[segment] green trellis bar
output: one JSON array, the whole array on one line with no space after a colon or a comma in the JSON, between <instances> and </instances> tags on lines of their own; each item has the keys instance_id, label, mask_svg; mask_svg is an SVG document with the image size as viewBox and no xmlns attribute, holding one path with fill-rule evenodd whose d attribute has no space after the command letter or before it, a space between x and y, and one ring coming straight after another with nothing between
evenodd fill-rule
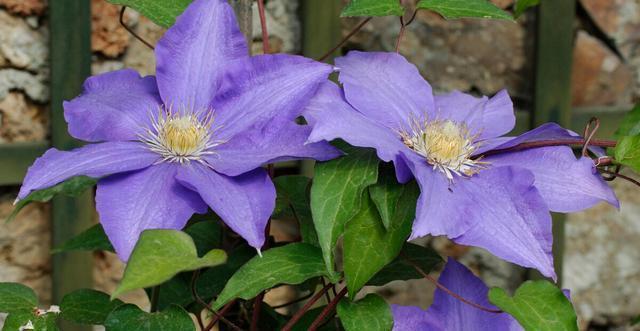
<instances>
[{"instance_id":1,"label":"green trellis bar","mask_svg":"<svg viewBox=\"0 0 640 331\"><path fill-rule=\"evenodd\" d=\"M51 128L52 146L65 150L79 146L78 142L68 135L62 107L63 100L68 100L78 95L83 81L91 74L91 41L90 0L57 0L49 2L51 83ZM54 198L52 206L52 246L59 245L90 226L94 214L93 199L90 191L78 198L60 197ZM79 288L92 287L92 256L88 253L64 253L53 256L52 277L52 301L59 304L64 294ZM77 326L65 326L64 330L90 330Z\"/></svg>"}]
</instances>

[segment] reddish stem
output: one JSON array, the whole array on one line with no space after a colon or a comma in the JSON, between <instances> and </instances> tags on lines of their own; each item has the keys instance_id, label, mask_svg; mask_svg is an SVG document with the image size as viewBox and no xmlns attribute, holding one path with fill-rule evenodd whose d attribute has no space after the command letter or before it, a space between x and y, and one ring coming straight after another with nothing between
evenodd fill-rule
<instances>
[{"instance_id":1,"label":"reddish stem","mask_svg":"<svg viewBox=\"0 0 640 331\"><path fill-rule=\"evenodd\" d=\"M283 327L282 331L291 331L293 327L316 302L334 285L332 284L326 285L317 293L299 310L294 314L287 324Z\"/></svg>"},{"instance_id":2,"label":"reddish stem","mask_svg":"<svg viewBox=\"0 0 640 331\"><path fill-rule=\"evenodd\" d=\"M127 6L123 6L121 9L119 19L120 24L124 27L124 29L141 42L145 45L152 50L154 50L154 46L150 43L144 39L130 28L124 21L124 14L127 8Z\"/></svg>"},{"instance_id":3,"label":"reddish stem","mask_svg":"<svg viewBox=\"0 0 640 331\"><path fill-rule=\"evenodd\" d=\"M313 322L309 327L308 331L315 331L321 326L324 321L333 311L339 302L347 293L347 287L345 287L337 294L329 304L325 307L317 318Z\"/></svg>"},{"instance_id":4,"label":"reddish stem","mask_svg":"<svg viewBox=\"0 0 640 331\"><path fill-rule=\"evenodd\" d=\"M400 22L401 26L396 43L395 49L396 53L399 53L399 49L401 41L404 35L406 24L405 26L404 17L402 16L400 16Z\"/></svg>"},{"instance_id":5,"label":"reddish stem","mask_svg":"<svg viewBox=\"0 0 640 331\"><path fill-rule=\"evenodd\" d=\"M217 312L211 308L210 311L214 312L215 316L210 322L207 326L204 331L210 331L215 325L219 319L223 319L225 315L236 302L236 300L233 300L226 305L218 312ZM235 330L239 330L241 331L242 329L238 327L234 324L229 322L225 322Z\"/></svg>"},{"instance_id":6,"label":"reddish stem","mask_svg":"<svg viewBox=\"0 0 640 331\"><path fill-rule=\"evenodd\" d=\"M605 173L613 176L613 178L618 177L626 180L640 187L640 182L628 176L621 174L617 172L613 172L605 169L600 169L598 170L602 173Z\"/></svg>"},{"instance_id":7,"label":"reddish stem","mask_svg":"<svg viewBox=\"0 0 640 331\"><path fill-rule=\"evenodd\" d=\"M523 143L517 145L512 147L487 151L472 158L475 159L486 156L519 151L535 148L554 146L581 146L588 142L584 139L577 138L573 139L554 139ZM589 146L608 147L615 147L617 143L616 141L608 140L591 139L588 143Z\"/></svg>"},{"instance_id":8,"label":"reddish stem","mask_svg":"<svg viewBox=\"0 0 640 331\"><path fill-rule=\"evenodd\" d=\"M264 54L268 54L270 53L270 49L269 36L267 28L265 10L264 4L264 0L258 0L258 8L259 14L262 33L263 48L263 52Z\"/></svg>"},{"instance_id":9,"label":"reddish stem","mask_svg":"<svg viewBox=\"0 0 640 331\"><path fill-rule=\"evenodd\" d=\"M364 27L372 18L373 17L368 17L362 21L346 36L335 46L318 59L319 62L323 62L325 60L330 56L338 49L344 45L349 39Z\"/></svg>"}]
</instances>

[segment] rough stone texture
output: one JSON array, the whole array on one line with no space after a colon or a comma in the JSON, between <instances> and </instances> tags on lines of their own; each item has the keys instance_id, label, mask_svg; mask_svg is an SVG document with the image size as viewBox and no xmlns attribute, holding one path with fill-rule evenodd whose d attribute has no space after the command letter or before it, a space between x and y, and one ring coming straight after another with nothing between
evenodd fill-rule
<instances>
[{"instance_id":1,"label":"rough stone texture","mask_svg":"<svg viewBox=\"0 0 640 331\"><path fill-rule=\"evenodd\" d=\"M48 57L48 47L47 43L48 33L44 27L37 30L33 29L26 21L18 17L15 17L0 9L0 57L4 57L5 66L32 71L41 70L46 64Z\"/></svg>"},{"instance_id":2,"label":"rough stone texture","mask_svg":"<svg viewBox=\"0 0 640 331\"><path fill-rule=\"evenodd\" d=\"M123 59L124 66L134 68L143 75L151 75L155 74L155 64L156 66L154 52L141 42L134 39L131 43ZM135 27L135 31L139 34L147 41L154 45L155 45L165 32L164 28L160 27L144 17L140 17L136 26Z\"/></svg>"},{"instance_id":3,"label":"rough stone texture","mask_svg":"<svg viewBox=\"0 0 640 331\"><path fill-rule=\"evenodd\" d=\"M113 5L103 0L92 0L91 5L92 32L91 36L92 50L95 52L99 52L108 57L116 57L123 53L129 44L129 34L123 26L119 22L120 6ZM128 22L132 11L125 13L125 22Z\"/></svg>"},{"instance_id":4,"label":"rough stone texture","mask_svg":"<svg viewBox=\"0 0 640 331\"><path fill-rule=\"evenodd\" d=\"M4 7L10 12L14 14L25 15L41 15L47 7L47 0L0 0L0 7Z\"/></svg>"},{"instance_id":5,"label":"rough stone texture","mask_svg":"<svg viewBox=\"0 0 640 331\"><path fill-rule=\"evenodd\" d=\"M531 81L530 63L525 60L531 46L526 26L526 16L517 23L502 21L480 20L457 20L447 21L432 12L420 11L415 20L406 30L399 51L416 65L437 91L461 90L466 91L474 90L484 94L491 95L506 87L512 95L519 97L528 97ZM395 47L399 30L398 18L374 18L367 26L350 41L346 48L353 49L393 51ZM350 31L360 20L345 20L344 33Z\"/></svg>"},{"instance_id":6,"label":"rough stone texture","mask_svg":"<svg viewBox=\"0 0 640 331\"><path fill-rule=\"evenodd\" d=\"M28 101L22 93L14 92L10 92L4 99L0 99L0 143L20 142L29 141L41 141L45 140L48 133L48 116L44 106L34 104Z\"/></svg>"},{"instance_id":7,"label":"rough stone texture","mask_svg":"<svg viewBox=\"0 0 640 331\"><path fill-rule=\"evenodd\" d=\"M16 219L10 223L0 221L0 281L5 282L18 282L33 288L37 293L43 305L50 304L51 281L50 276L50 226L48 220L49 211L46 205L38 204L32 204L22 210ZM3 220L13 211L12 203L18 191L4 190L0 197L0 220Z\"/></svg>"},{"instance_id":8,"label":"rough stone texture","mask_svg":"<svg viewBox=\"0 0 640 331\"><path fill-rule=\"evenodd\" d=\"M571 295L583 327L590 322L599 325L627 325L630 318L640 313L640 298L637 293L640 282L640 243L637 239L640 235L640 199L637 186L621 180L616 180L612 184L621 202L621 211L603 203L587 211L570 215L566 224L564 286L571 290Z\"/></svg>"},{"instance_id":9,"label":"rough stone texture","mask_svg":"<svg viewBox=\"0 0 640 331\"><path fill-rule=\"evenodd\" d=\"M19 90L25 92L26 95L33 100L38 102L45 103L49 97L49 92L48 88L45 84L47 78L42 74L34 74L24 71L13 69L0 69L0 100L6 97L11 90Z\"/></svg>"},{"instance_id":10,"label":"rough stone texture","mask_svg":"<svg viewBox=\"0 0 640 331\"><path fill-rule=\"evenodd\" d=\"M622 62L619 57L602 42L596 38L583 31L579 31L576 38L573 57L572 86L572 105L577 106L630 105L632 95L633 75L629 66Z\"/></svg>"}]
</instances>

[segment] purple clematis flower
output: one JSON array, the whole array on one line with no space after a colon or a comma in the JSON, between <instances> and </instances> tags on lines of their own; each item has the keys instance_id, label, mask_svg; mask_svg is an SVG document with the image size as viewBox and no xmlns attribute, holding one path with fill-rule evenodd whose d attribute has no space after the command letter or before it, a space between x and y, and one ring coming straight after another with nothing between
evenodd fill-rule
<instances>
[{"instance_id":1,"label":"purple clematis flower","mask_svg":"<svg viewBox=\"0 0 640 331\"><path fill-rule=\"evenodd\" d=\"M392 305L392 310L394 321L393 331L418 331L422 330L441 331L461 330L470 331L514 331L523 329L514 318L506 313L495 313L487 312L471 306L437 288L435 292L433 304L425 311L419 307ZM464 298L489 309L497 309L487 299L488 289L486 285L467 268L453 259L449 258L445 268L439 278L439 283Z\"/></svg>"},{"instance_id":2,"label":"purple clematis flower","mask_svg":"<svg viewBox=\"0 0 640 331\"><path fill-rule=\"evenodd\" d=\"M264 230L275 204L275 188L266 171L259 167L266 163L298 158L330 159L340 154L327 143L305 144L311 128L295 124L295 120L311 97L332 71L332 67L299 56L269 55L249 57L246 42L238 27L232 9L225 0L195 0L156 45L157 76L140 77L134 70L126 69L87 78L80 96L64 104L65 114L71 136L94 143L71 151L48 150L29 170L17 198L22 199L32 191L46 188L78 175L101 178L97 186L96 202L101 222L121 259L127 260L141 232L147 229L182 229L193 213L205 213L210 206L226 224L248 241L251 246L260 248L264 241Z\"/></svg>"},{"instance_id":3,"label":"purple clematis flower","mask_svg":"<svg viewBox=\"0 0 640 331\"><path fill-rule=\"evenodd\" d=\"M353 52L336 60L344 90L331 83L325 83L303 114L313 127L309 143L340 138L355 146L375 148L380 159L394 162L397 178L402 183L415 177L421 189L411 239L427 235L445 235L456 243L481 247L508 261L537 269L546 276L555 278L551 252L552 240L550 211L571 212L588 208L602 200L618 206L615 195L598 174L591 158L576 159L571 149L565 146L539 148L480 157L484 153L511 147L523 142L559 138L576 138L572 133L554 124L547 124L515 138L501 136L514 129L515 117L512 103L506 91L501 91L492 98L478 98L458 92L433 97L432 88L420 75L416 67L396 53L372 53Z\"/></svg>"}]
</instances>

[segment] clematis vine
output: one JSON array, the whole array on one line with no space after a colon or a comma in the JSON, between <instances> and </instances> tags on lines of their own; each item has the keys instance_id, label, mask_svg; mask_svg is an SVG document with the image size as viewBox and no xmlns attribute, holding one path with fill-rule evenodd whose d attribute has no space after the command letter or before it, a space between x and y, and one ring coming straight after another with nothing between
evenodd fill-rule
<instances>
[{"instance_id":1,"label":"clematis vine","mask_svg":"<svg viewBox=\"0 0 640 331\"><path fill-rule=\"evenodd\" d=\"M147 229L182 229L193 213L206 213L209 206L231 228L258 250L263 244L265 227L275 205L275 188L266 171L259 167L266 163L299 158L330 159L340 154L325 142L304 145L311 129L295 122L308 100L332 71L331 67L299 56L279 55L249 56L245 40L239 29L232 9L225 0L195 0L184 12L158 43L155 50L157 64L156 76L142 77L130 68L87 78L81 95L63 105L72 137L93 143L71 151L49 150L30 167L17 199L23 199L32 191L49 187L74 176L82 175L100 178L95 199L100 220L120 259L127 260L141 232Z\"/></svg>"},{"instance_id":2,"label":"clematis vine","mask_svg":"<svg viewBox=\"0 0 640 331\"><path fill-rule=\"evenodd\" d=\"M434 296L433 304L425 311L416 306L407 306L391 305L394 321L393 331L434 330L432 331L457 330L480 331L485 330L496 331L507 330L514 331L523 329L514 318L505 313L493 313L474 307L455 298L437 287ZM450 257L439 279L439 283L448 289L473 303L489 309L497 310L487 299L488 289L481 279L477 277L464 266Z\"/></svg>"},{"instance_id":3,"label":"clematis vine","mask_svg":"<svg viewBox=\"0 0 640 331\"><path fill-rule=\"evenodd\" d=\"M491 98L478 98L459 92L434 96L431 87L420 75L416 67L396 53L365 53L355 51L335 60L343 90L331 83L325 83L304 112L304 116L313 127L309 143L340 138L355 146L375 148L380 159L394 163L397 179L403 183L415 177L421 189L410 239L431 235L444 235L459 244L481 247L510 262L537 269L546 276L555 278L552 255L551 212L571 212L588 208L603 200L618 207L616 196L598 174L592 160L586 156L576 159L571 148L566 146L547 147L508 152L509 148L525 142L557 138L576 138L572 133L554 124L547 124L517 137L502 137L514 128L515 116L512 103L506 91L502 91Z\"/></svg>"}]
</instances>

